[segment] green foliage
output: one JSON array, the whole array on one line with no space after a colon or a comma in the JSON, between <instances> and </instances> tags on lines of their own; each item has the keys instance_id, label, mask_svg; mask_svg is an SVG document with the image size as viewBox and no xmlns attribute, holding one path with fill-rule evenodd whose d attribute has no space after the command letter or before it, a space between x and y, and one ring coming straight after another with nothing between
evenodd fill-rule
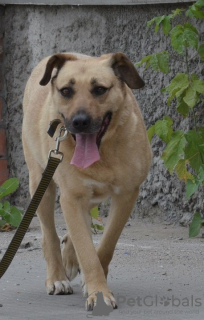
<instances>
[{"instance_id":1,"label":"green foliage","mask_svg":"<svg viewBox=\"0 0 204 320\"><path fill-rule=\"evenodd\" d=\"M160 30L169 38L172 50L170 52L166 51L151 54L143 58L140 62L136 63L136 66L144 65L146 69L150 67L157 72L169 73L171 64L174 59L183 60L181 66L185 66L185 70L182 70L176 74L166 87L160 90L167 95L167 102L168 106L174 104L178 113L185 118L192 117L194 121L194 128L188 131L178 130L174 130L174 124L172 119L165 115L163 119L156 121L154 125L149 128L148 135L150 142L155 134L166 144L166 146L161 156L167 169L171 174L175 172L180 180L184 180L186 184L186 198L189 199L196 191L201 190L203 193L204 179L204 127L198 125L195 109L199 106L204 111L203 105L204 99L204 80L198 75L191 72L191 60L197 55L201 64L204 59L204 44L199 41L200 37L199 32L193 24L193 19L204 19L204 0L199 0L186 10L179 9L172 11L172 13L166 16L155 17L147 23L148 27L155 25L154 30L156 34ZM198 219L199 213L196 213L193 220L190 230L190 236L194 236L198 234L203 223L201 216ZM174 24L176 16L180 23ZM202 69L202 67L196 69Z\"/></svg>"},{"instance_id":2,"label":"green foliage","mask_svg":"<svg viewBox=\"0 0 204 320\"><path fill-rule=\"evenodd\" d=\"M204 145L203 147L204 139L204 135L202 131L190 130L185 135L187 142L188 142L185 148L185 154L188 159L191 166L195 171L198 174L202 168L202 167L204 163L203 158L204 160Z\"/></svg>"},{"instance_id":3,"label":"green foliage","mask_svg":"<svg viewBox=\"0 0 204 320\"><path fill-rule=\"evenodd\" d=\"M186 48L191 47L197 50L198 48L199 39L198 36L198 32L196 28L194 27L189 23L185 23L184 25L177 25L172 29L170 33L171 39L171 45L172 47L178 54L183 55L186 49Z\"/></svg>"},{"instance_id":4,"label":"green foliage","mask_svg":"<svg viewBox=\"0 0 204 320\"><path fill-rule=\"evenodd\" d=\"M167 145L164 151L163 150L162 158L164 161L164 163L167 168L171 174L175 169L180 159L183 157L184 153L184 149L186 142L186 138L185 140L184 133L180 130L173 133L170 141Z\"/></svg>"},{"instance_id":5,"label":"green foliage","mask_svg":"<svg viewBox=\"0 0 204 320\"><path fill-rule=\"evenodd\" d=\"M204 0L198 0L196 3L189 7L189 8L186 12L186 16L190 18L193 18L204 19L204 13L202 9L202 8L204 5Z\"/></svg>"},{"instance_id":6,"label":"green foliage","mask_svg":"<svg viewBox=\"0 0 204 320\"><path fill-rule=\"evenodd\" d=\"M150 66L156 71L161 71L164 73L168 73L169 71L169 54L167 51L163 51L163 52L153 54L145 57L139 62L135 64L136 67L141 65L145 63L145 69L146 69Z\"/></svg>"},{"instance_id":7,"label":"green foliage","mask_svg":"<svg viewBox=\"0 0 204 320\"><path fill-rule=\"evenodd\" d=\"M201 44L198 49L198 52L200 56L201 60L204 60L204 44Z\"/></svg>"},{"instance_id":8,"label":"green foliage","mask_svg":"<svg viewBox=\"0 0 204 320\"><path fill-rule=\"evenodd\" d=\"M152 20L148 21L147 26L149 27L153 24L155 23L155 33L157 33L161 24L163 32L167 37L171 29L171 20L175 18L177 16L181 14L183 10L181 9L175 9L177 10L173 10L172 13L167 16L164 15L159 17L154 17Z\"/></svg>"},{"instance_id":9,"label":"green foliage","mask_svg":"<svg viewBox=\"0 0 204 320\"><path fill-rule=\"evenodd\" d=\"M19 186L19 180L16 178L11 178L9 179L3 183L0 187L0 200L4 197L16 191Z\"/></svg>"},{"instance_id":10,"label":"green foliage","mask_svg":"<svg viewBox=\"0 0 204 320\"><path fill-rule=\"evenodd\" d=\"M192 108L194 108L201 100L201 95L204 95L204 81L199 79L198 79L197 75L193 74L190 76L184 73L178 73L171 81L169 85L166 88L162 89L162 92L166 92L169 96L167 101L169 106L174 98L175 99L177 100L177 106L176 106L178 113L179 113L184 116L187 116Z\"/></svg>"},{"instance_id":11,"label":"green foliage","mask_svg":"<svg viewBox=\"0 0 204 320\"><path fill-rule=\"evenodd\" d=\"M16 227L18 226L20 222L22 217L22 213L19 209L14 206L11 206L9 202L7 201L3 201L5 202L0 202L0 227L4 226L7 222L8 223L13 226ZM16 191L19 186L19 180L16 178L11 178L6 181L0 186L0 200L4 197Z\"/></svg>"},{"instance_id":12,"label":"green foliage","mask_svg":"<svg viewBox=\"0 0 204 320\"><path fill-rule=\"evenodd\" d=\"M204 224L204 220L201 216L200 213L195 213L191 224L189 230L189 237L195 237L199 235L201 228Z\"/></svg>"},{"instance_id":13,"label":"green foliage","mask_svg":"<svg viewBox=\"0 0 204 320\"><path fill-rule=\"evenodd\" d=\"M98 207L95 207L91 209L90 214L92 218L93 219L94 219L100 222L100 224L98 223L93 223L93 220L91 226L93 230L94 233L97 233L97 229L98 230L102 231L104 228L102 224L102 220L99 216L99 211Z\"/></svg>"},{"instance_id":14,"label":"green foliage","mask_svg":"<svg viewBox=\"0 0 204 320\"><path fill-rule=\"evenodd\" d=\"M203 185L204 179L204 165L202 165L199 170L199 172L197 176L193 177L192 178L187 180L186 189L186 198L189 199L194 193L198 188L198 187Z\"/></svg>"}]
</instances>

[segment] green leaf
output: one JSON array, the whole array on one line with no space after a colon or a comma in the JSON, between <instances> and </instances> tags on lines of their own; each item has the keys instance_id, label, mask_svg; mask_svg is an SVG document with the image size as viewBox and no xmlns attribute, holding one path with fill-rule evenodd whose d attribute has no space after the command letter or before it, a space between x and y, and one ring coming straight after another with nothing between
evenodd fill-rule
<instances>
[{"instance_id":1,"label":"green leaf","mask_svg":"<svg viewBox=\"0 0 204 320\"><path fill-rule=\"evenodd\" d=\"M179 53L179 54L183 54L183 26L179 25L177 25L172 29L170 33L171 41L171 45L175 51Z\"/></svg>"},{"instance_id":2,"label":"green leaf","mask_svg":"<svg viewBox=\"0 0 204 320\"><path fill-rule=\"evenodd\" d=\"M0 216L3 217L4 222L6 222L12 225L13 226L17 227L19 224L22 218L22 212L14 206L12 208L10 204L8 201L5 201L3 204L2 209L0 209Z\"/></svg>"},{"instance_id":3,"label":"green leaf","mask_svg":"<svg viewBox=\"0 0 204 320\"><path fill-rule=\"evenodd\" d=\"M189 82L188 75L184 73L177 73L177 75L172 79L170 83L165 89L171 94L176 90L176 92L181 91L179 90L184 89L188 88L189 84Z\"/></svg>"},{"instance_id":4,"label":"green leaf","mask_svg":"<svg viewBox=\"0 0 204 320\"><path fill-rule=\"evenodd\" d=\"M0 210L0 216L4 218L5 221L9 223L10 222L10 218L11 210L10 203L7 201L6 201L2 204L2 208Z\"/></svg>"},{"instance_id":5,"label":"green leaf","mask_svg":"<svg viewBox=\"0 0 204 320\"><path fill-rule=\"evenodd\" d=\"M93 208L92 208L90 212L91 217L97 219L99 215L99 211L97 206Z\"/></svg>"},{"instance_id":6,"label":"green leaf","mask_svg":"<svg viewBox=\"0 0 204 320\"><path fill-rule=\"evenodd\" d=\"M198 184L197 182L190 179L187 180L186 189L186 197L188 201L192 195L196 192L199 186L199 182Z\"/></svg>"},{"instance_id":7,"label":"green leaf","mask_svg":"<svg viewBox=\"0 0 204 320\"><path fill-rule=\"evenodd\" d=\"M200 183L201 185L204 181L204 164L202 165L201 166L199 170L198 176L198 180Z\"/></svg>"},{"instance_id":8,"label":"green leaf","mask_svg":"<svg viewBox=\"0 0 204 320\"><path fill-rule=\"evenodd\" d=\"M11 178L9 179L2 184L0 188L0 199L14 192L15 191L16 191L19 186L19 179L15 178Z\"/></svg>"},{"instance_id":9,"label":"green leaf","mask_svg":"<svg viewBox=\"0 0 204 320\"><path fill-rule=\"evenodd\" d=\"M189 7L189 8L186 12L186 16L192 18L203 19L204 17L204 13L201 8L203 5L203 0L200 0L196 2L196 3Z\"/></svg>"},{"instance_id":10,"label":"green leaf","mask_svg":"<svg viewBox=\"0 0 204 320\"><path fill-rule=\"evenodd\" d=\"M19 209L14 206L10 208L12 209L11 210L10 221L9 222L12 226L17 227L18 227L19 223L20 224L22 217L22 213Z\"/></svg>"},{"instance_id":11,"label":"green leaf","mask_svg":"<svg viewBox=\"0 0 204 320\"><path fill-rule=\"evenodd\" d=\"M155 132L159 137L161 139L166 143L168 143L170 141L173 131L171 127L171 126L173 122L171 120L171 123L168 119L164 119L162 120L158 120L155 124Z\"/></svg>"},{"instance_id":12,"label":"green leaf","mask_svg":"<svg viewBox=\"0 0 204 320\"><path fill-rule=\"evenodd\" d=\"M201 44L199 48L198 47L198 52L202 60L204 60L204 44Z\"/></svg>"},{"instance_id":13,"label":"green leaf","mask_svg":"<svg viewBox=\"0 0 204 320\"><path fill-rule=\"evenodd\" d=\"M169 53L166 51L158 53L156 53L151 55L151 57L149 61L151 66L155 71L159 71L159 70L163 72L164 73L168 73L169 71Z\"/></svg>"},{"instance_id":14,"label":"green leaf","mask_svg":"<svg viewBox=\"0 0 204 320\"><path fill-rule=\"evenodd\" d=\"M169 33L171 29L170 17L166 16L165 17L162 22L162 27L163 33L167 36Z\"/></svg>"},{"instance_id":15,"label":"green leaf","mask_svg":"<svg viewBox=\"0 0 204 320\"><path fill-rule=\"evenodd\" d=\"M190 225L189 232L189 237L197 237L195 236L199 235L201 227L202 227L202 218L200 214L201 213L195 213L192 221Z\"/></svg>"},{"instance_id":16,"label":"green leaf","mask_svg":"<svg viewBox=\"0 0 204 320\"><path fill-rule=\"evenodd\" d=\"M171 38L171 44L173 48L173 49L181 55L183 55L184 51L184 48L191 47L198 49L199 38L197 29L189 23L185 23L183 27L183 25L177 25L172 29L170 34Z\"/></svg>"},{"instance_id":17,"label":"green leaf","mask_svg":"<svg viewBox=\"0 0 204 320\"><path fill-rule=\"evenodd\" d=\"M170 14L166 16L165 15L161 16L155 17L149 21L147 23L147 27L149 27L153 24L155 23L155 33L157 33L159 29L160 25L162 25L162 30L165 35L168 35L171 29L171 20L177 16L178 15L180 15L183 10L184 9L177 9L172 11L172 14Z\"/></svg>"},{"instance_id":18,"label":"green leaf","mask_svg":"<svg viewBox=\"0 0 204 320\"><path fill-rule=\"evenodd\" d=\"M162 52L157 54L158 66L161 71L166 74L167 73L169 72L169 53L166 51Z\"/></svg>"},{"instance_id":19,"label":"green leaf","mask_svg":"<svg viewBox=\"0 0 204 320\"><path fill-rule=\"evenodd\" d=\"M166 88L162 89L162 92L169 92L168 105L170 104L172 99L176 97L178 98L184 91L184 90L188 88L190 83L189 84L189 79L187 74L183 73L178 73L171 81L169 85Z\"/></svg>"},{"instance_id":20,"label":"green leaf","mask_svg":"<svg viewBox=\"0 0 204 320\"><path fill-rule=\"evenodd\" d=\"M183 9L177 9L179 8L176 9L172 11L173 17L174 18L179 15L181 15L181 13L185 10Z\"/></svg>"},{"instance_id":21,"label":"green leaf","mask_svg":"<svg viewBox=\"0 0 204 320\"><path fill-rule=\"evenodd\" d=\"M192 168L195 169L195 170L198 175L201 165L202 167L204 156L204 149L202 146L204 139L204 132L200 131L190 130L185 135L187 142L185 149L185 155L186 159L188 159Z\"/></svg>"},{"instance_id":22,"label":"green leaf","mask_svg":"<svg viewBox=\"0 0 204 320\"><path fill-rule=\"evenodd\" d=\"M6 200L3 204L3 208L5 212L10 214L11 208L10 203L7 201Z\"/></svg>"},{"instance_id":23,"label":"green leaf","mask_svg":"<svg viewBox=\"0 0 204 320\"><path fill-rule=\"evenodd\" d=\"M193 90L194 90L199 93L204 95L204 81L202 80L194 80L192 84L192 86Z\"/></svg>"},{"instance_id":24,"label":"green leaf","mask_svg":"<svg viewBox=\"0 0 204 320\"><path fill-rule=\"evenodd\" d=\"M147 67L148 64L149 66L149 60L150 62L151 55L147 55L149 56L145 56L145 57L140 60L142 61L140 61L136 63L135 62L135 67L141 66L141 65L145 63L146 65L145 70Z\"/></svg>"},{"instance_id":25,"label":"green leaf","mask_svg":"<svg viewBox=\"0 0 204 320\"><path fill-rule=\"evenodd\" d=\"M194 18L195 17L193 11L193 6L190 6L188 10L186 12L186 16L190 18ZM195 9L195 6L194 7Z\"/></svg>"},{"instance_id":26,"label":"green leaf","mask_svg":"<svg viewBox=\"0 0 204 320\"><path fill-rule=\"evenodd\" d=\"M183 101L191 108L193 108L197 103L198 99L198 95L196 91L195 91L193 87L190 87L186 90L185 95L183 98Z\"/></svg>"},{"instance_id":27,"label":"green leaf","mask_svg":"<svg viewBox=\"0 0 204 320\"><path fill-rule=\"evenodd\" d=\"M186 23L184 26L184 32L183 36L184 40L184 45L188 47L192 47L193 48L198 49L199 38L199 34L197 30L194 26L189 23Z\"/></svg>"},{"instance_id":28,"label":"green leaf","mask_svg":"<svg viewBox=\"0 0 204 320\"><path fill-rule=\"evenodd\" d=\"M166 16L158 16L160 17L155 17L149 21L147 23L147 27L150 27L154 22L155 24L155 33L157 33L159 29L159 27L162 21L166 18L168 17Z\"/></svg>"},{"instance_id":29,"label":"green leaf","mask_svg":"<svg viewBox=\"0 0 204 320\"><path fill-rule=\"evenodd\" d=\"M3 227L6 223L6 221L2 219L1 221L0 219L0 227Z\"/></svg>"},{"instance_id":30,"label":"green leaf","mask_svg":"<svg viewBox=\"0 0 204 320\"><path fill-rule=\"evenodd\" d=\"M199 7L203 7L204 5L204 0L196 0L198 1L194 4Z\"/></svg>"},{"instance_id":31,"label":"green leaf","mask_svg":"<svg viewBox=\"0 0 204 320\"><path fill-rule=\"evenodd\" d=\"M5 218L6 213L4 209L0 209L0 217Z\"/></svg>"},{"instance_id":32,"label":"green leaf","mask_svg":"<svg viewBox=\"0 0 204 320\"><path fill-rule=\"evenodd\" d=\"M169 126L172 126L173 125L173 121L171 117L167 116L164 116L163 119L167 121L168 121Z\"/></svg>"},{"instance_id":33,"label":"green leaf","mask_svg":"<svg viewBox=\"0 0 204 320\"><path fill-rule=\"evenodd\" d=\"M192 75L191 79L191 83L189 85L187 89L182 92L182 98L183 99L179 100L180 105L182 102L186 104L189 108L192 108L196 106L196 105L199 101L199 94L203 94L204 96L204 81L197 78L197 75ZM181 90L179 91L177 91L176 96L178 97ZM184 107L187 109L186 106L184 106L182 103L182 107ZM180 107L181 109L181 106Z\"/></svg>"},{"instance_id":34,"label":"green leaf","mask_svg":"<svg viewBox=\"0 0 204 320\"><path fill-rule=\"evenodd\" d=\"M160 24L165 18L165 16L160 16L162 17L158 17L155 21L156 22L155 29L155 33L157 33L159 29Z\"/></svg>"},{"instance_id":35,"label":"green leaf","mask_svg":"<svg viewBox=\"0 0 204 320\"><path fill-rule=\"evenodd\" d=\"M157 17L154 17L154 18L147 22L147 27L149 28L157 19Z\"/></svg>"},{"instance_id":36,"label":"green leaf","mask_svg":"<svg viewBox=\"0 0 204 320\"><path fill-rule=\"evenodd\" d=\"M150 64L151 66L155 71L159 71L158 61L157 54L152 54L150 60Z\"/></svg>"},{"instance_id":37,"label":"green leaf","mask_svg":"<svg viewBox=\"0 0 204 320\"><path fill-rule=\"evenodd\" d=\"M152 139L154 134L155 134L155 125L151 126L147 131L147 133L148 137L150 143Z\"/></svg>"},{"instance_id":38,"label":"green leaf","mask_svg":"<svg viewBox=\"0 0 204 320\"><path fill-rule=\"evenodd\" d=\"M190 110L188 105L183 101L183 97L179 97L177 100L177 109L178 113L182 114L185 118L189 113L189 109Z\"/></svg>"},{"instance_id":39,"label":"green leaf","mask_svg":"<svg viewBox=\"0 0 204 320\"><path fill-rule=\"evenodd\" d=\"M193 178L192 174L188 172L186 166L188 162L184 159L180 159L175 169L179 179L185 181L186 183L188 179L190 180L194 179Z\"/></svg>"},{"instance_id":40,"label":"green leaf","mask_svg":"<svg viewBox=\"0 0 204 320\"><path fill-rule=\"evenodd\" d=\"M142 66L140 65L145 64L145 69L146 69L151 65L152 68L156 71L161 71L164 73L168 73L169 71L169 55L167 51L163 51L165 52L156 53L149 55L145 57L140 61L135 64L135 67Z\"/></svg>"},{"instance_id":41,"label":"green leaf","mask_svg":"<svg viewBox=\"0 0 204 320\"><path fill-rule=\"evenodd\" d=\"M193 73L191 76L191 80L192 82L198 80L199 80L199 79L198 75Z\"/></svg>"},{"instance_id":42,"label":"green leaf","mask_svg":"<svg viewBox=\"0 0 204 320\"><path fill-rule=\"evenodd\" d=\"M99 230L104 230L104 227L102 225L96 224L95 223L95 227Z\"/></svg>"},{"instance_id":43,"label":"green leaf","mask_svg":"<svg viewBox=\"0 0 204 320\"><path fill-rule=\"evenodd\" d=\"M183 132L181 131L177 131L173 133L170 141L167 145L161 157L164 161L165 166L166 166L170 173L172 173L179 161L184 154L184 149L186 142L186 140Z\"/></svg>"}]
</instances>

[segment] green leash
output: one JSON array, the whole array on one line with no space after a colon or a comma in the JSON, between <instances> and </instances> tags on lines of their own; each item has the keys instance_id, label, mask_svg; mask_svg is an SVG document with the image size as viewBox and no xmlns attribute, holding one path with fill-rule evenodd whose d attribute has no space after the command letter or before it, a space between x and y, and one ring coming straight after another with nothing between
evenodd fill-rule
<instances>
[{"instance_id":1,"label":"green leash","mask_svg":"<svg viewBox=\"0 0 204 320\"><path fill-rule=\"evenodd\" d=\"M55 140L57 141L56 145L56 149L49 152L49 157L47 165L42 175L41 180L25 213L22 220L11 241L8 248L5 253L0 263L0 279L4 275L15 255L23 239L33 217L36 212L39 205L48 187L57 168L59 164L63 159L63 154L59 150L59 146L60 142L66 138L68 133L65 127L61 127L59 137ZM53 157L51 154L60 155L60 157ZM65 135L61 136L61 134L63 131Z\"/></svg>"}]
</instances>

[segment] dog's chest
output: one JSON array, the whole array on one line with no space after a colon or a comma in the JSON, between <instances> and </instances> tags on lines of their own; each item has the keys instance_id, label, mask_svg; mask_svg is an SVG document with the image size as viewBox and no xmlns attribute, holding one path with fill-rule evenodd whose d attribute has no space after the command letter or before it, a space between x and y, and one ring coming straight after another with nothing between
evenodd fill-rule
<instances>
[{"instance_id":1,"label":"dog's chest","mask_svg":"<svg viewBox=\"0 0 204 320\"><path fill-rule=\"evenodd\" d=\"M119 195L121 191L121 187L119 186L114 186L107 183L102 183L92 179L87 179L83 180L83 185L89 190L90 198L90 204L94 204L96 205L107 199L107 198L113 194L115 194Z\"/></svg>"}]
</instances>

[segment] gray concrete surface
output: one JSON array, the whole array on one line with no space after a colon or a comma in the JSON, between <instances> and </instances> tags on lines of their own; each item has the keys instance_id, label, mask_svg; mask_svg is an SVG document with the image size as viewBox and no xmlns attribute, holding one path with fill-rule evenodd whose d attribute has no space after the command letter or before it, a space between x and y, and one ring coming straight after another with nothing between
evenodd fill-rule
<instances>
[{"instance_id":1,"label":"gray concrete surface","mask_svg":"<svg viewBox=\"0 0 204 320\"><path fill-rule=\"evenodd\" d=\"M19 207L25 207L28 197L28 174L23 155L21 141L22 107L22 98L25 85L31 71L34 67L43 57L57 52L72 51L93 55L101 55L102 53L122 51L134 62L139 61L143 56L166 49L168 42L161 32L156 35L146 28L146 23L155 16L167 14L178 7L186 8L188 4L181 4L122 6L52 6L15 5L0 6L0 9L3 13L4 37L4 64L5 80L4 89L5 101L4 105L7 124L8 151L11 176L16 176L20 178L21 187L12 199ZM174 175L170 177L160 158L164 145L155 138L152 144L154 155L153 165L150 174L141 191L140 198L135 210L142 216L156 214L164 220L179 221L184 214L192 214L203 209L203 199L202 194L193 196L190 201L186 201L184 183L180 182ZM143 114L147 128L166 113L172 116L178 126L187 130L192 127L192 117L183 120L174 113L174 107L167 107L166 98L159 90L168 84L168 77L151 71L144 71L144 67L138 70L147 84L143 91L134 91ZM179 70L185 70L185 65L176 58L172 60L170 79ZM195 67L197 62L196 57L192 62L191 69L202 73L204 72ZM201 33L201 42L203 39L204 24L200 22L199 29Z\"/></svg>"},{"instance_id":2,"label":"gray concrete surface","mask_svg":"<svg viewBox=\"0 0 204 320\"><path fill-rule=\"evenodd\" d=\"M136 319L145 320L149 319L166 320L202 320L204 316L204 263L204 238L188 239L188 229L170 224L151 223L135 218L128 222L118 243L111 263L108 282L119 304L119 308L102 319ZM45 291L45 263L42 255L41 244L41 235L37 218L34 219L24 241L8 270L0 281L0 305L0 320L31 320L80 319L93 318L92 312L85 312L85 301L81 292L79 275L73 282L74 295L65 296L48 296ZM1 252L2 256L12 236L12 233L0 233ZM60 237L66 233L62 216L58 214L56 218L57 231ZM93 239L96 246L100 239L100 235L94 235Z\"/></svg>"}]
</instances>

